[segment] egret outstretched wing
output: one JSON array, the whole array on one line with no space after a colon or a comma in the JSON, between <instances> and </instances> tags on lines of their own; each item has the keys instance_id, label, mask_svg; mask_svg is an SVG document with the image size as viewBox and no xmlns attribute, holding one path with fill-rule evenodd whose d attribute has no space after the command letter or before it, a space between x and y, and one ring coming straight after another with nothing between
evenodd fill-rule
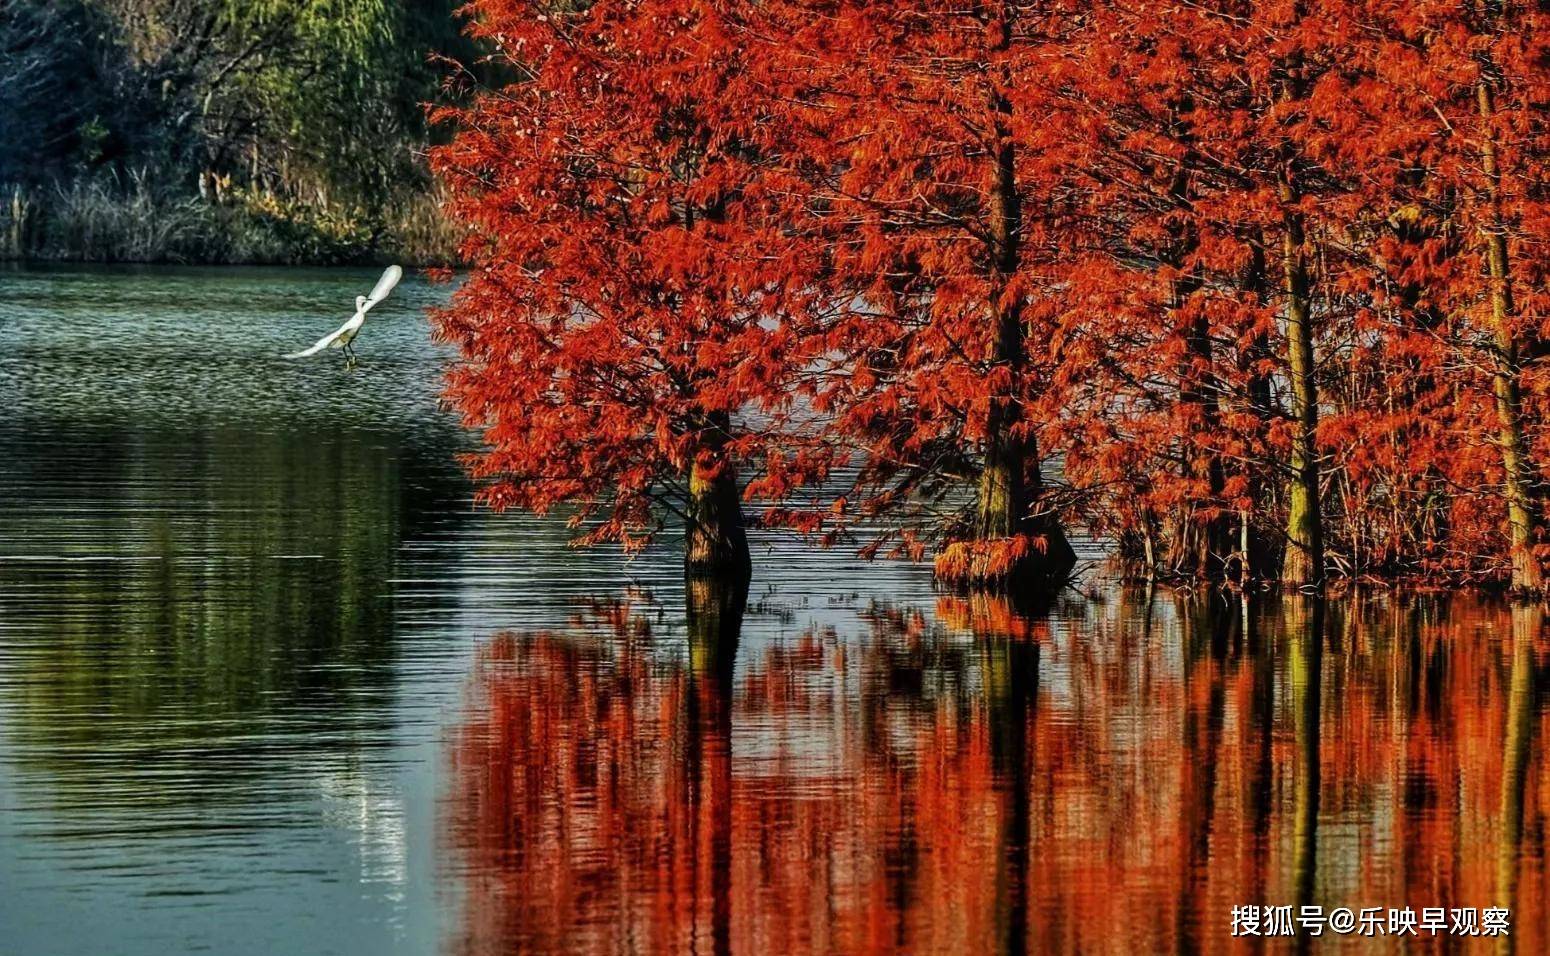
<instances>
[{"instance_id":1,"label":"egret outstretched wing","mask_svg":"<svg viewBox=\"0 0 1550 956\"><path fill-rule=\"evenodd\" d=\"M294 359L308 357L316 354L333 344L349 328L350 322L346 324L305 350L287 354L283 357L290 359Z\"/></svg>"},{"instance_id":2,"label":"egret outstretched wing","mask_svg":"<svg viewBox=\"0 0 1550 956\"><path fill-rule=\"evenodd\" d=\"M394 289L401 279L403 274L402 268L395 264L386 268L369 295L361 311L367 311L385 298Z\"/></svg>"},{"instance_id":3,"label":"egret outstretched wing","mask_svg":"<svg viewBox=\"0 0 1550 956\"><path fill-rule=\"evenodd\" d=\"M306 358L332 346L348 348L350 342L363 324L368 310L388 296L402 278L403 270L399 265L391 265L385 269L368 297L357 297L357 311L345 324L307 349L285 355L289 359Z\"/></svg>"}]
</instances>

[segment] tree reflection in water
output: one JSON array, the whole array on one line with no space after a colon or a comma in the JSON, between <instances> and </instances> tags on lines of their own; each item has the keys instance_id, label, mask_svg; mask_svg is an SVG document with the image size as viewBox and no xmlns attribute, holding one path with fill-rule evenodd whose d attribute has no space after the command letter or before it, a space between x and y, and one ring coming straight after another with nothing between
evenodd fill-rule
<instances>
[{"instance_id":1,"label":"tree reflection in water","mask_svg":"<svg viewBox=\"0 0 1550 956\"><path fill-rule=\"evenodd\" d=\"M736 627L720 619L721 641L656 633L645 610L626 602L600 605L578 618L573 631L500 635L482 651L454 748L453 788L444 807L444 839L453 846L466 896L452 951L938 952L1254 950L1267 942L1229 937L1233 905L1512 906L1513 942L1522 953L1545 950L1545 764L1534 745L1545 716L1537 674L1546 657L1539 613L1457 598L1283 599L1249 607L1235 598L1128 593L1109 605L1065 605L1033 618L986 599L945 599L933 610L873 606L852 634L816 627L794 637L735 640ZM1411 949L1456 949L1458 940L1422 938Z\"/></svg>"}]
</instances>

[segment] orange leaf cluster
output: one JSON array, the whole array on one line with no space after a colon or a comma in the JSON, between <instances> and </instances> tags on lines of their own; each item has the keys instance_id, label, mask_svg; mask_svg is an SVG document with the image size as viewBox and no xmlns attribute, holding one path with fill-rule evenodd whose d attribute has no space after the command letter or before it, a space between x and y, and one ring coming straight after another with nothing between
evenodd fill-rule
<instances>
[{"instance_id":1,"label":"orange leaf cluster","mask_svg":"<svg viewBox=\"0 0 1550 956\"><path fill-rule=\"evenodd\" d=\"M540 511L573 504L592 539L644 540L681 503L690 470L734 477L767 518L816 535L859 524L897 540L984 543L944 550L938 566L952 578L1001 577L1015 540L1079 521L1156 575L1271 576L1283 555L1302 558L1308 580L1331 574L1533 581L1540 543L1539 489L1547 481L1550 329L1550 22L1538 3L1245 0L953 4L942 0L595 0L472 0L469 26L510 80L438 115L454 132L432 159L465 226L470 273L437 328L463 352L449 394L486 442L473 467L491 503Z\"/></svg>"}]
</instances>

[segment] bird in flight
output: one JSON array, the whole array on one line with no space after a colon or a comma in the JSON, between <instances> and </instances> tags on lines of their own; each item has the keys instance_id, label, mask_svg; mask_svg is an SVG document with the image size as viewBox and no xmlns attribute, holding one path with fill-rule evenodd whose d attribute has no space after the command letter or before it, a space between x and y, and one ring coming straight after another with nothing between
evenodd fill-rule
<instances>
[{"instance_id":1,"label":"bird in flight","mask_svg":"<svg viewBox=\"0 0 1550 956\"><path fill-rule=\"evenodd\" d=\"M305 358L316 354L327 348L343 348L348 358L348 367L354 367L356 357L351 344L364 324L367 311L386 298L402 277L402 267L390 264L385 270L368 296L356 296L356 313L337 330L323 338L307 349L285 355L289 359Z\"/></svg>"}]
</instances>

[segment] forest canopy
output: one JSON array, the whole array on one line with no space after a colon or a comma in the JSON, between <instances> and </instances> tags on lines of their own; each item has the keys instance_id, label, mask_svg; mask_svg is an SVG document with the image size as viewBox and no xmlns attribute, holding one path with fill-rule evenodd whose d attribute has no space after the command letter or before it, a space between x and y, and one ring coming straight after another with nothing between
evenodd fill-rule
<instances>
[{"instance_id":1,"label":"forest canopy","mask_svg":"<svg viewBox=\"0 0 1550 956\"><path fill-rule=\"evenodd\" d=\"M1096 532L1145 575L1319 587L1332 577L1491 581L1542 591L1550 397L1546 240L1550 233L1550 35L1543 5L1512 0L1213 0L1209 2L872 0L473 0L470 28L514 78L439 114L457 133L432 154L474 270L438 322L463 353L450 393L488 444L474 464L490 503L542 511L564 504L595 520L588 535L637 544L669 522L685 527L690 566L747 564L747 521L934 555L939 576L959 584L1060 583L1075 559L1065 528Z\"/></svg>"},{"instance_id":2,"label":"forest canopy","mask_svg":"<svg viewBox=\"0 0 1550 956\"><path fill-rule=\"evenodd\" d=\"M0 250L15 257L130 259L190 258L336 261L392 254L432 260L446 254L422 156L429 137L424 108L437 99L443 72L434 57L466 54L450 0L0 0L0 179L9 223Z\"/></svg>"}]
</instances>

